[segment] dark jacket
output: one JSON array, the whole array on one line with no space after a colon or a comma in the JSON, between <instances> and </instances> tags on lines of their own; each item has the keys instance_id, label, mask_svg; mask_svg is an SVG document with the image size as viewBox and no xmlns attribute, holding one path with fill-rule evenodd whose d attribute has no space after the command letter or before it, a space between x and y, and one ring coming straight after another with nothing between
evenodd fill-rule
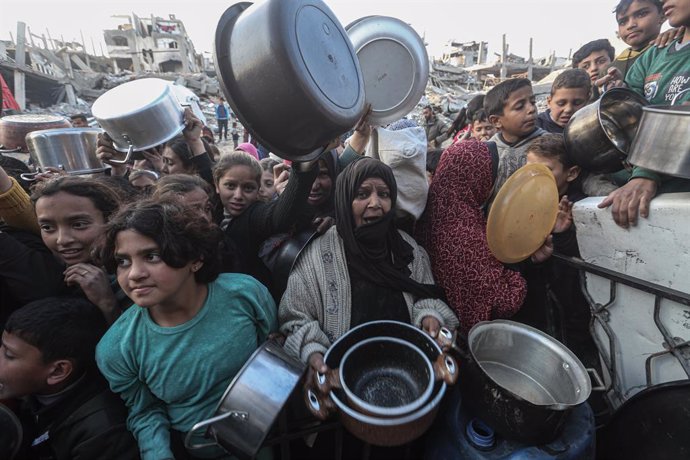
<instances>
[{"instance_id":1,"label":"dark jacket","mask_svg":"<svg viewBox=\"0 0 690 460\"><path fill-rule=\"evenodd\" d=\"M564 128L557 124L552 118L550 109L547 109L546 111L539 114L537 118L537 126L542 129L550 133L563 134Z\"/></svg>"},{"instance_id":2,"label":"dark jacket","mask_svg":"<svg viewBox=\"0 0 690 460\"><path fill-rule=\"evenodd\" d=\"M24 455L19 457L29 460L88 460L92 459L105 460L139 460L139 448L133 436L126 426L127 410L122 400L110 391L104 378L94 370L86 374L76 385L68 390L66 395L51 405L41 406L35 398L30 397L22 407L21 418L24 431Z\"/></svg>"},{"instance_id":3,"label":"dark jacket","mask_svg":"<svg viewBox=\"0 0 690 460\"><path fill-rule=\"evenodd\" d=\"M12 312L29 302L47 297L59 295L65 292L64 277L64 267L44 244L39 236L29 232L13 229L2 224L0 228L0 329Z\"/></svg>"},{"instance_id":4,"label":"dark jacket","mask_svg":"<svg viewBox=\"0 0 690 460\"><path fill-rule=\"evenodd\" d=\"M435 147L440 147L443 142L448 138L448 131L449 127L441 120L435 117L434 116L433 120L427 122L425 126L427 137L427 142Z\"/></svg>"}]
</instances>

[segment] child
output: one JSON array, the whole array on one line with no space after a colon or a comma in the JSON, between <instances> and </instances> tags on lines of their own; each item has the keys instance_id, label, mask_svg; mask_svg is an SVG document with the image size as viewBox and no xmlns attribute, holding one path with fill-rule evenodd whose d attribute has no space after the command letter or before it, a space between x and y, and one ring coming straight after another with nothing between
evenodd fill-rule
<instances>
[{"instance_id":1,"label":"child","mask_svg":"<svg viewBox=\"0 0 690 460\"><path fill-rule=\"evenodd\" d=\"M138 449L135 441L126 426L127 411L120 398L109 391L107 384L96 368L94 356L96 345L106 330L107 324L98 308L84 299L72 298L46 298L28 304L16 311L9 318L3 331L0 358L0 399L25 398L21 411L25 450L20 458L71 459L138 459Z\"/></svg>"},{"instance_id":2,"label":"child","mask_svg":"<svg viewBox=\"0 0 690 460\"><path fill-rule=\"evenodd\" d=\"M499 84L490 90L485 97L484 106L491 122L499 131L490 139L498 144L499 158L497 176L494 186L493 198L504 183L511 175L526 163L526 151L531 143L546 132L536 125L537 113L531 82L527 79L509 79Z\"/></svg>"},{"instance_id":3,"label":"child","mask_svg":"<svg viewBox=\"0 0 690 460\"><path fill-rule=\"evenodd\" d=\"M589 42L584 45L573 54L573 58L572 67L585 70L589 75L592 83L599 79L614 59L615 49L607 39L600 39ZM596 98L599 98L597 93Z\"/></svg>"},{"instance_id":4,"label":"child","mask_svg":"<svg viewBox=\"0 0 690 460\"><path fill-rule=\"evenodd\" d=\"M618 68L624 77L637 59L651 46L660 32L662 25L666 19L663 13L662 0L621 0L614 10L618 27L618 37L630 47L616 57L611 66Z\"/></svg>"},{"instance_id":5,"label":"child","mask_svg":"<svg viewBox=\"0 0 690 460\"><path fill-rule=\"evenodd\" d=\"M663 0L663 10L671 27L686 27L683 36L664 48L653 47L637 59L626 75L625 82L629 88L642 95L653 105L680 105L690 103L690 27L690 0ZM624 186L611 193L599 206L604 208L612 205L612 211L615 222L625 228L636 224L638 214L648 218L650 200L657 194L657 189L662 183L662 177L658 174L635 166L629 180ZM674 185L677 191L687 190L686 181L674 180L668 182L667 186ZM622 86L621 75L617 73L606 77L613 86Z\"/></svg>"},{"instance_id":6,"label":"child","mask_svg":"<svg viewBox=\"0 0 690 460\"><path fill-rule=\"evenodd\" d=\"M525 273L528 284L528 295L525 304L517 318L536 326L553 330L590 367L598 362L596 349L589 333L590 314L588 305L580 289L578 272L554 259L545 264L528 268ZM559 134L545 134L533 142L528 149L527 163L539 163L548 167L554 175L560 199L559 208L559 216L552 232L554 251L567 256L580 257L572 215L573 203L586 197L579 185L580 168L573 163L566 150L563 136ZM558 318L557 324L546 326L549 322L546 318Z\"/></svg>"},{"instance_id":7,"label":"child","mask_svg":"<svg viewBox=\"0 0 690 460\"><path fill-rule=\"evenodd\" d=\"M588 74L583 69L568 69L563 72L555 79L551 89L551 92L547 99L549 109L538 116L537 125L546 131L552 133L562 133L573 114L586 105L590 98L591 94L591 82Z\"/></svg>"},{"instance_id":8,"label":"child","mask_svg":"<svg viewBox=\"0 0 690 460\"><path fill-rule=\"evenodd\" d=\"M129 410L128 425L138 442L142 459L172 459L172 431L186 433L197 422L211 417L229 383L249 357L277 326L275 304L265 287L249 276L233 273L219 274L219 261L216 255L220 233L216 226L201 218L196 211L176 204L145 201L124 210L113 219L106 234L102 254L106 268L117 273L118 283L136 304L116 321L98 345L96 353L97 363L113 390L123 398Z\"/></svg>"},{"instance_id":9,"label":"child","mask_svg":"<svg viewBox=\"0 0 690 460\"><path fill-rule=\"evenodd\" d=\"M480 109L472 116L471 131L471 138L482 141L487 141L496 133L496 129L493 124L489 120L488 115L484 109Z\"/></svg>"}]
</instances>

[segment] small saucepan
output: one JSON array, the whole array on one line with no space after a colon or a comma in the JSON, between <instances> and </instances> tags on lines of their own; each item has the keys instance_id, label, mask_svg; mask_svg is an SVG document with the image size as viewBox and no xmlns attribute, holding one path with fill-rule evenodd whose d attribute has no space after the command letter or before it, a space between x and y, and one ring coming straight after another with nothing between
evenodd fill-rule
<instances>
[{"instance_id":1,"label":"small saucepan","mask_svg":"<svg viewBox=\"0 0 690 460\"><path fill-rule=\"evenodd\" d=\"M170 82L153 77L127 82L106 92L95 101L92 107L92 114L99 124L112 139L116 150L127 153L125 160L108 160L114 164L125 164L131 159L133 152L146 150L164 143L181 133L184 128L184 110L172 89Z\"/></svg>"},{"instance_id":2,"label":"small saucepan","mask_svg":"<svg viewBox=\"0 0 690 460\"><path fill-rule=\"evenodd\" d=\"M49 167L61 169L71 175L79 175L99 173L107 169L96 155L98 133L103 132L96 128L63 128L35 131L29 133L26 137L26 142L31 157L38 170L38 173L26 173L21 175L22 179L29 181L34 180L35 175L39 174Z\"/></svg>"}]
</instances>

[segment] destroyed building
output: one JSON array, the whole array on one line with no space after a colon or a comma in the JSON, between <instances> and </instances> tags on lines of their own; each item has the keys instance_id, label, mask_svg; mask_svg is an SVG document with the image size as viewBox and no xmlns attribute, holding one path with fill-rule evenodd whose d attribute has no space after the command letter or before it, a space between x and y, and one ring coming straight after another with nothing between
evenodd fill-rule
<instances>
[{"instance_id":1,"label":"destroyed building","mask_svg":"<svg viewBox=\"0 0 690 460\"><path fill-rule=\"evenodd\" d=\"M152 16L148 18L140 18L136 14L112 16L124 20L122 24L118 25L117 29L104 31L104 37L108 53L112 60L116 73L120 70L128 70L138 74L146 71L168 73L195 73L203 70L203 58L195 52L193 44L187 35L183 22L170 13L168 19Z\"/></svg>"},{"instance_id":2,"label":"destroyed building","mask_svg":"<svg viewBox=\"0 0 690 460\"><path fill-rule=\"evenodd\" d=\"M486 63L488 51L488 42L478 42L474 41L468 42L457 42L452 40L447 43L441 60L445 64L460 67L468 67L473 65Z\"/></svg>"}]
</instances>

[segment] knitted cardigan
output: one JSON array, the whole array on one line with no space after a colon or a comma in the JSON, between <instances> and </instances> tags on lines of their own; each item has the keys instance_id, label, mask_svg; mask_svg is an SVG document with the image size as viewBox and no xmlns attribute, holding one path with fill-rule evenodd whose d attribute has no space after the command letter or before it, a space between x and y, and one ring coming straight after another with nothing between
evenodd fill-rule
<instances>
[{"instance_id":1,"label":"knitted cardigan","mask_svg":"<svg viewBox=\"0 0 690 460\"><path fill-rule=\"evenodd\" d=\"M351 307L351 287L343 243L334 225L323 235L309 245L299 257L289 277L287 289L280 302L279 311L280 330L287 337L284 347L288 352L306 362L311 354L315 352L325 353L331 344L350 329ZM458 325L457 318L451 309L440 299L414 299L410 293L402 292L408 307L412 324L419 327L426 316L432 316L438 319L441 324L455 329ZM427 253L410 236L401 231L403 238L414 248L414 261L409 265L412 279L422 283L433 284L434 282Z\"/></svg>"}]
</instances>

